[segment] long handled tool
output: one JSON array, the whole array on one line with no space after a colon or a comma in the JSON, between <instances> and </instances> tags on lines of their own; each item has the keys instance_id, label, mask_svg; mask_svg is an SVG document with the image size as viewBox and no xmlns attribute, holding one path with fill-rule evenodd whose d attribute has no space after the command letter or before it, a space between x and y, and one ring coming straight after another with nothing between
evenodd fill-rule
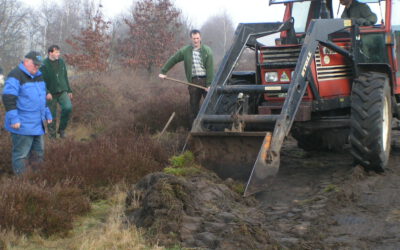
<instances>
[{"instance_id":1,"label":"long handled tool","mask_svg":"<svg viewBox=\"0 0 400 250\"><path fill-rule=\"evenodd\" d=\"M160 139L170 124L175 116L175 112L173 112L166 124L160 134L158 135L158 139Z\"/></svg>"},{"instance_id":2,"label":"long handled tool","mask_svg":"<svg viewBox=\"0 0 400 250\"><path fill-rule=\"evenodd\" d=\"M163 78L169 80L173 81L187 85L195 87L200 88L207 91L208 89L209 88L205 87L195 84L187 82L172 78L168 77Z\"/></svg>"}]
</instances>

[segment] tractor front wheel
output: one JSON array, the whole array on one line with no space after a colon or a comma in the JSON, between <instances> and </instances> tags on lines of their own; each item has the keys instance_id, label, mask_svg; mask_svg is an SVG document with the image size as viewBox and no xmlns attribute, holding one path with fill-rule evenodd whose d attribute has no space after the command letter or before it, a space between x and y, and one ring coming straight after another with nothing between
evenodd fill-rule
<instances>
[{"instance_id":1,"label":"tractor front wheel","mask_svg":"<svg viewBox=\"0 0 400 250\"><path fill-rule=\"evenodd\" d=\"M387 165L389 159L391 142L391 123L392 119L391 100L391 93L389 84L389 80L386 74L374 72L369 72L365 73L361 73L359 77L354 81L351 96L351 124L349 141L351 146L351 152L357 163L361 165L367 170L372 170L378 172L383 172Z\"/></svg>"}]
</instances>

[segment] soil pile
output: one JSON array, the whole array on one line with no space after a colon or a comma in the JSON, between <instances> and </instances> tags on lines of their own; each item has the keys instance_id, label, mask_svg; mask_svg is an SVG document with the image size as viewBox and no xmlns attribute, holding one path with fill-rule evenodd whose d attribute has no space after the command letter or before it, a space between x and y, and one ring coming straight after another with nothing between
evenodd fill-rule
<instances>
[{"instance_id":1,"label":"soil pile","mask_svg":"<svg viewBox=\"0 0 400 250\"><path fill-rule=\"evenodd\" d=\"M258 202L254 198L244 199L237 193L233 191L214 174L202 171L194 176L184 178L162 173L155 173L148 175L139 182L129 191L126 203L126 213L129 221L140 227L146 228L161 245L168 246L180 245L184 247L212 249L274 249L276 245L269 235L264 225L265 217L258 206Z\"/></svg>"}]
</instances>

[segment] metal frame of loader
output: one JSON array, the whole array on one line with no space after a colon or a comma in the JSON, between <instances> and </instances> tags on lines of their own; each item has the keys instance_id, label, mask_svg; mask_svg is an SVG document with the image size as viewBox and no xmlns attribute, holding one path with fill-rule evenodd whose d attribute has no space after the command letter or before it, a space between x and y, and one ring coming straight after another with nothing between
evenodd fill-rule
<instances>
[{"instance_id":1,"label":"metal frame of loader","mask_svg":"<svg viewBox=\"0 0 400 250\"><path fill-rule=\"evenodd\" d=\"M232 151L227 150L223 155L213 155L220 160L213 162L211 168L224 177L234 176L235 173L229 173L229 168L233 168L232 172L248 171L248 166L242 166L241 160L253 162L254 166L251 171L244 195L246 196L262 190L267 185L268 179L276 175L279 169L281 148L285 138L289 133L308 86L318 98L318 92L310 72L310 65L314 58L316 50L320 45L344 56L352 69L354 78L358 76L360 52L360 28L350 20L338 19L314 19L310 21L290 83L286 84L262 85L254 83L239 84L230 82L235 76L233 70L245 48L257 48L257 38L272 34L285 31L287 36L283 39L283 43L292 44L297 43L297 39L293 26L293 18L281 23L270 23L240 24L236 30L234 43L222 61L221 66L214 79L210 90L192 127L191 133L198 155L207 149L211 155L214 149L208 149L202 144L202 140L208 145L213 143L218 144L222 136L229 139L254 138L251 146L258 151L256 158L251 159L254 153L249 156L239 154L240 148ZM279 114L249 114L249 96L266 93L286 93L286 97L281 110ZM218 106L222 105L221 97L228 94L237 94L235 114L218 113ZM339 46L332 41L331 35L341 31L348 32L351 42L351 49L347 50ZM245 131L244 128L249 124L272 124L272 131ZM219 124L232 124L230 129L217 130ZM230 166L224 166L224 161L232 156ZM225 149L230 141L215 146ZM346 127L349 121L343 121ZM202 155L206 160L210 156ZM244 173L237 173L240 177ZM397 101L393 98L393 102Z\"/></svg>"}]
</instances>

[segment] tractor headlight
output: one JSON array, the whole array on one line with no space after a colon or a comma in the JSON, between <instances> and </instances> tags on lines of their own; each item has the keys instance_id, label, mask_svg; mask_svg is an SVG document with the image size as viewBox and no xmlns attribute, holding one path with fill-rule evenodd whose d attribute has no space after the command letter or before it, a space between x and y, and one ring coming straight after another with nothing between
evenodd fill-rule
<instances>
[{"instance_id":1,"label":"tractor headlight","mask_svg":"<svg viewBox=\"0 0 400 250\"><path fill-rule=\"evenodd\" d=\"M278 80L278 73L276 72L266 72L265 74L265 78L266 82L277 82Z\"/></svg>"}]
</instances>

